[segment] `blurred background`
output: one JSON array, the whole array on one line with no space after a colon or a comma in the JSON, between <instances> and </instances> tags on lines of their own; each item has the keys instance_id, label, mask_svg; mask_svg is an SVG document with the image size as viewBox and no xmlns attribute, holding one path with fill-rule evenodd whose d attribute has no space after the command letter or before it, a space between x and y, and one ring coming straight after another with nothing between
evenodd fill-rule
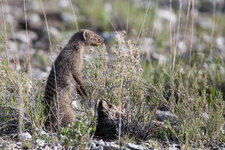
<instances>
[{"instance_id":1,"label":"blurred background","mask_svg":"<svg viewBox=\"0 0 225 150\"><path fill-rule=\"evenodd\" d=\"M10 61L18 63L13 63L18 70L23 69L27 70L26 61L31 61L32 75L41 81L47 77L50 67L54 59L50 57L58 53L68 40L77 30L86 28L94 31L101 35L105 38L107 46L107 51L110 51L110 46L114 39L116 31L122 31L126 32L126 37L135 41L140 48L143 60L149 62L155 62L159 64L164 64L169 60L172 52L176 51L176 55L181 56L178 58L188 58L191 53L198 52L211 58L211 54L220 54L217 56L224 56L225 52L225 21L224 17L225 5L225 0L173 0L170 6L170 1L160 0L68 0L1 0L0 23L1 21L1 33L0 37L1 43L0 48L2 57L8 55ZM9 52L5 51L6 47ZM26 59L30 56L29 60Z\"/></svg>"}]
</instances>

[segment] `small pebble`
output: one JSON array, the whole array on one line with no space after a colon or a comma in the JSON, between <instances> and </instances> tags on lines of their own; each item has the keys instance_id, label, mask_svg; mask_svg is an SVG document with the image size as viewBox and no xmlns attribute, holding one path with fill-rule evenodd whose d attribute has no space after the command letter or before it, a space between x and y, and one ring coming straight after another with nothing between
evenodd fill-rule
<instances>
[{"instance_id":1,"label":"small pebble","mask_svg":"<svg viewBox=\"0 0 225 150\"><path fill-rule=\"evenodd\" d=\"M98 147L93 150L104 150L103 147L104 146L98 146Z\"/></svg>"},{"instance_id":2,"label":"small pebble","mask_svg":"<svg viewBox=\"0 0 225 150\"><path fill-rule=\"evenodd\" d=\"M90 148L92 149L96 148L96 147L95 143L91 143Z\"/></svg>"},{"instance_id":3,"label":"small pebble","mask_svg":"<svg viewBox=\"0 0 225 150\"><path fill-rule=\"evenodd\" d=\"M132 150L145 150L145 148L143 146L130 143L125 144L126 147Z\"/></svg>"},{"instance_id":4,"label":"small pebble","mask_svg":"<svg viewBox=\"0 0 225 150\"><path fill-rule=\"evenodd\" d=\"M101 139L102 140L98 141L98 145L100 146L104 146L105 144L105 142Z\"/></svg>"},{"instance_id":5,"label":"small pebble","mask_svg":"<svg viewBox=\"0 0 225 150\"><path fill-rule=\"evenodd\" d=\"M19 136L19 140L24 141L29 140L33 137L29 134L31 133L26 132L19 134L18 138Z\"/></svg>"},{"instance_id":6,"label":"small pebble","mask_svg":"<svg viewBox=\"0 0 225 150\"><path fill-rule=\"evenodd\" d=\"M45 141L40 139L37 139L36 142L39 146L43 147L45 145Z\"/></svg>"}]
</instances>

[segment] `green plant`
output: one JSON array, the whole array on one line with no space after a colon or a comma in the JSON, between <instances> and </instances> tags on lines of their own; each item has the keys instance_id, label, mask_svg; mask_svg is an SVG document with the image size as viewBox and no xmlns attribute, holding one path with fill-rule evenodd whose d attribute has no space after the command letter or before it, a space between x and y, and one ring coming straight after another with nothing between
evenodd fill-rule
<instances>
[{"instance_id":1,"label":"green plant","mask_svg":"<svg viewBox=\"0 0 225 150\"><path fill-rule=\"evenodd\" d=\"M64 144L67 148L71 146L76 148L78 147L81 149L86 147L89 143L90 137L92 132L93 133L95 130L95 126L93 126L94 120L94 118L91 119L91 120L86 116L82 116L78 115L77 118L76 122L72 123L67 127L63 127L59 129L58 133L58 137L61 142L62 139L63 143L63 146Z\"/></svg>"}]
</instances>

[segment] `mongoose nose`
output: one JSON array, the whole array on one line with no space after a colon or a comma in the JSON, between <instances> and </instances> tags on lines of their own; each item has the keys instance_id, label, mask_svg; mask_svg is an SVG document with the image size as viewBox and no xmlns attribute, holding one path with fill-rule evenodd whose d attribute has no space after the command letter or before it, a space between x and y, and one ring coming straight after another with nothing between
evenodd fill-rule
<instances>
[{"instance_id":1,"label":"mongoose nose","mask_svg":"<svg viewBox=\"0 0 225 150\"><path fill-rule=\"evenodd\" d=\"M102 38L103 39L98 39L98 43L104 43L104 39Z\"/></svg>"}]
</instances>

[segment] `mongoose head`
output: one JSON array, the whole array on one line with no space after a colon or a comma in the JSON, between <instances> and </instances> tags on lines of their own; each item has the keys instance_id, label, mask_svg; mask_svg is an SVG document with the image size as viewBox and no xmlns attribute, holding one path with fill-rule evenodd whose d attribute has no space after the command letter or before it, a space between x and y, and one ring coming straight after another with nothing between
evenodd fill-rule
<instances>
[{"instance_id":1,"label":"mongoose head","mask_svg":"<svg viewBox=\"0 0 225 150\"><path fill-rule=\"evenodd\" d=\"M98 46L104 43L104 39L102 37L95 33L89 30L83 29L84 30L79 30L82 32L84 40L84 43L87 45L94 46Z\"/></svg>"}]
</instances>

